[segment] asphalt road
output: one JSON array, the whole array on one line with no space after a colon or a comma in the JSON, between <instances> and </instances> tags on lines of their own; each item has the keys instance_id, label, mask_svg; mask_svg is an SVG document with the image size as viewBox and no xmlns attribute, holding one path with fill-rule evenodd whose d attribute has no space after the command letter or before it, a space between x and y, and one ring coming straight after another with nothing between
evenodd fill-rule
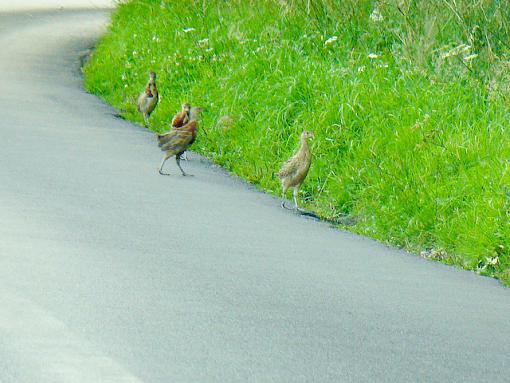
<instances>
[{"instance_id":1,"label":"asphalt road","mask_svg":"<svg viewBox=\"0 0 510 383\"><path fill-rule=\"evenodd\" d=\"M196 177L180 177L173 161L166 168L176 176L162 177L156 171L162 157L150 132L114 117L114 110L83 90L78 57L103 31L109 12L94 10L0 14L0 383L94 382L508 382L510 378L510 291L490 279L422 259L280 209L278 200L257 191L195 156L183 166Z\"/></svg>"}]
</instances>

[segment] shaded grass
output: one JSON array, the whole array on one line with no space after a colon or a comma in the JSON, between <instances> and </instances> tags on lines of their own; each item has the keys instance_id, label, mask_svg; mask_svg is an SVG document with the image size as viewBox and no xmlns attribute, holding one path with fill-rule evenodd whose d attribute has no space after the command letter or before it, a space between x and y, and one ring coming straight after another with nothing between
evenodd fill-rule
<instances>
[{"instance_id":1,"label":"shaded grass","mask_svg":"<svg viewBox=\"0 0 510 383\"><path fill-rule=\"evenodd\" d=\"M315 161L300 195L308 208L329 219L347 215L358 223L349 229L430 257L510 282L510 200L508 104L510 94L508 52L510 9L508 1L353 1L314 0L204 1L181 0L165 1L138 0L119 5L109 31L102 39L84 72L87 89L125 111L126 118L141 122L134 103L144 85L149 70L156 70L162 99L151 120L151 130L163 132L182 102L188 101L207 108L195 150L265 190L278 195L280 185L271 175L295 149L301 130L312 129L317 137L312 146ZM327 42L334 35L337 41Z\"/></svg>"}]
</instances>

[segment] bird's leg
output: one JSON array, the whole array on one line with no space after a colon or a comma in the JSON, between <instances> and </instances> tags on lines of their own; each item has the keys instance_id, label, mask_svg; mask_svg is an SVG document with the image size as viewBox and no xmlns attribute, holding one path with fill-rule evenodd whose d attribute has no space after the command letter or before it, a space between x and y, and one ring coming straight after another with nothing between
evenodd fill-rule
<instances>
[{"instance_id":1,"label":"bird's leg","mask_svg":"<svg viewBox=\"0 0 510 383\"><path fill-rule=\"evenodd\" d=\"M285 197L287 190L286 186L285 188L284 186L282 190L281 206L282 208L286 208L285 203Z\"/></svg>"},{"instance_id":2,"label":"bird's leg","mask_svg":"<svg viewBox=\"0 0 510 383\"><path fill-rule=\"evenodd\" d=\"M164 173L162 172L163 166L167 159L170 158L171 155L169 155L167 154L162 161L159 169L159 173L162 175L171 175L167 173Z\"/></svg>"},{"instance_id":3,"label":"bird's leg","mask_svg":"<svg viewBox=\"0 0 510 383\"><path fill-rule=\"evenodd\" d=\"M297 198L299 191L299 187L297 186L295 187L294 188L293 194L294 204L294 208L297 212L298 211L300 210L298 206Z\"/></svg>"},{"instance_id":4,"label":"bird's leg","mask_svg":"<svg viewBox=\"0 0 510 383\"><path fill-rule=\"evenodd\" d=\"M190 174L185 173L180 164L180 154L178 155L176 155L176 162L181 171L183 176L190 176Z\"/></svg>"}]
</instances>

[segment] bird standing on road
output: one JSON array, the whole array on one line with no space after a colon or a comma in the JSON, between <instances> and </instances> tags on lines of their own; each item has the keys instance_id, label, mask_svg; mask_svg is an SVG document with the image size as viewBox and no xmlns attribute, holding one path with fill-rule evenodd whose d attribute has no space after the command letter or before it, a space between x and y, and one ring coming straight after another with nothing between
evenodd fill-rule
<instances>
[{"instance_id":1,"label":"bird standing on road","mask_svg":"<svg viewBox=\"0 0 510 383\"><path fill-rule=\"evenodd\" d=\"M137 106L138 106L138 110L143 116L145 122L148 122L149 117L156 107L158 103L159 96L156 84L156 72L150 72L149 76L149 80L147 84L144 92L139 96Z\"/></svg>"},{"instance_id":2,"label":"bird standing on road","mask_svg":"<svg viewBox=\"0 0 510 383\"><path fill-rule=\"evenodd\" d=\"M189 122L181 127L172 129L171 131L161 135L158 135L158 144L162 151L167 152L159 168L159 173L163 175L170 175L162 171L164 164L168 158L175 156L177 165L181 171L183 176L187 175L182 168L180 164L180 156L195 142L198 125L197 118L204 109L197 107L195 107L190 109Z\"/></svg>"},{"instance_id":3,"label":"bird standing on road","mask_svg":"<svg viewBox=\"0 0 510 383\"><path fill-rule=\"evenodd\" d=\"M301 142L299 150L287 161L285 162L280 171L276 174L281 181L282 187L282 195L281 206L285 209L285 196L287 191L290 187L294 187L293 196L295 205L294 209L299 210L297 199L299 189L307 175L311 164L312 158L308 143L308 139L313 138L314 136L313 132L305 131L301 134Z\"/></svg>"}]
</instances>

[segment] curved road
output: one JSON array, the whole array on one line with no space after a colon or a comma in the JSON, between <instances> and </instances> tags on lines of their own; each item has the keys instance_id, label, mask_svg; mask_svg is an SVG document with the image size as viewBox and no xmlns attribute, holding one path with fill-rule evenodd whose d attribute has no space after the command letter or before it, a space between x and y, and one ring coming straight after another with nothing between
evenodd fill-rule
<instances>
[{"instance_id":1,"label":"curved road","mask_svg":"<svg viewBox=\"0 0 510 383\"><path fill-rule=\"evenodd\" d=\"M138 127L113 117L114 110L83 90L78 57L104 30L108 11L65 11L0 14L0 339L0 381L6 383L89 382L508 382L510 371L510 291L493 280L424 260L280 209L277 199L259 192L195 156L185 165L196 177L162 177L155 171L162 157L151 134ZM178 175L174 162L168 168Z\"/></svg>"}]
</instances>

